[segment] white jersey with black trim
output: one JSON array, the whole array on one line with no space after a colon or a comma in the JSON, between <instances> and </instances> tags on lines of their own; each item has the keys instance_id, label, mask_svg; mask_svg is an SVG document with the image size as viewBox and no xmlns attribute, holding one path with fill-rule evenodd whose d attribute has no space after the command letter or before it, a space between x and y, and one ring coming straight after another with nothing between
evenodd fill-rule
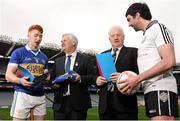
<instances>
[{"instance_id":1,"label":"white jersey with black trim","mask_svg":"<svg viewBox=\"0 0 180 121\"><path fill-rule=\"evenodd\" d=\"M161 60L161 58L158 51L158 47L162 46L163 44L172 43L173 43L174 40L172 35L170 31L162 24L158 23L158 21L152 21L148 26L144 34L141 44L138 49L138 65L140 73L141 73L149 69L156 64ZM177 87L176 80L173 75L172 72L173 71L169 71L165 73L154 77L150 79L146 80L142 82L144 89L144 93L147 93L151 91L160 90L168 90L177 93Z\"/></svg>"}]
</instances>

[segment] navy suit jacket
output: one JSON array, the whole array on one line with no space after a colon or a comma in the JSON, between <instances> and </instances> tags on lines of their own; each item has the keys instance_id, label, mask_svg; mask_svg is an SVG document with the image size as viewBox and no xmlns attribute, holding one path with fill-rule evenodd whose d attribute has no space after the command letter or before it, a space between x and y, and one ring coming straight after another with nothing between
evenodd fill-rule
<instances>
[{"instance_id":1,"label":"navy suit jacket","mask_svg":"<svg viewBox=\"0 0 180 121\"><path fill-rule=\"evenodd\" d=\"M78 52L75 61L75 63L73 69L73 71L77 72L81 77L81 83L75 82L77 83L70 83L70 99L72 106L73 109L76 110L85 110L91 107L91 103L90 96L88 89L88 88L91 83L93 74L92 76L92 74L93 68L91 64L91 62L88 56L85 55ZM63 104L64 99L63 94L63 88L68 84L66 83L60 85L61 87L55 90L54 97L53 109L56 110L60 110ZM66 74L65 73L65 68L64 70L65 60L66 56L62 56L62 57L56 59L55 62L55 66L52 73L52 78L54 78L60 75Z\"/></svg>"}]
</instances>

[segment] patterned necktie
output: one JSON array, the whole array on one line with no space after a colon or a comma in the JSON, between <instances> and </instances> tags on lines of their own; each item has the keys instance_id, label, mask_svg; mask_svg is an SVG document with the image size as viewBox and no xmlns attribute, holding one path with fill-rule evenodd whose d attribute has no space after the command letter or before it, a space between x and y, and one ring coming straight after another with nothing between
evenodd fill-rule
<instances>
[{"instance_id":1,"label":"patterned necktie","mask_svg":"<svg viewBox=\"0 0 180 121\"><path fill-rule=\"evenodd\" d=\"M114 47L112 56L115 63L116 60L116 53L118 50L118 48L115 48Z\"/></svg>"},{"instance_id":2,"label":"patterned necktie","mask_svg":"<svg viewBox=\"0 0 180 121\"><path fill-rule=\"evenodd\" d=\"M65 71L67 74L70 70L71 60L71 55L68 55L67 57L67 61L65 67ZM67 96L70 95L70 85L69 84L64 87L63 96Z\"/></svg>"},{"instance_id":3,"label":"patterned necktie","mask_svg":"<svg viewBox=\"0 0 180 121\"><path fill-rule=\"evenodd\" d=\"M113 92L114 90L114 85L111 81L109 84L108 82L107 89L109 92ZM118 50L118 48L114 48L113 51L112 56L115 63L116 61L116 53Z\"/></svg>"}]
</instances>

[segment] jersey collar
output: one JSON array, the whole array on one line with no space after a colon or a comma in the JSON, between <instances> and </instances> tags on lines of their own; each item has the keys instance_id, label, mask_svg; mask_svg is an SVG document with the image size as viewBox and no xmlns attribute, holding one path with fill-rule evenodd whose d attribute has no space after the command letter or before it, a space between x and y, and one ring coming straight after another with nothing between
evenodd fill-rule
<instances>
[{"instance_id":1,"label":"jersey collar","mask_svg":"<svg viewBox=\"0 0 180 121\"><path fill-rule=\"evenodd\" d=\"M158 21L156 20L151 21L148 25L147 24L146 30L150 28L153 24L158 23ZM144 35L146 31L142 34Z\"/></svg>"},{"instance_id":2,"label":"jersey collar","mask_svg":"<svg viewBox=\"0 0 180 121\"><path fill-rule=\"evenodd\" d=\"M37 52L34 52L28 45L27 43L25 47L28 51L30 51L35 55L37 55L40 51L40 49L37 50Z\"/></svg>"}]
</instances>

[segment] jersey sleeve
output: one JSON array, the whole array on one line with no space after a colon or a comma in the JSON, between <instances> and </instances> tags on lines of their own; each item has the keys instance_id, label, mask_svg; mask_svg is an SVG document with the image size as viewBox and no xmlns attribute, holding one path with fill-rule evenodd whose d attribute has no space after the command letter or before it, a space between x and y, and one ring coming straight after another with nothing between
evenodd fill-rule
<instances>
[{"instance_id":1,"label":"jersey sleeve","mask_svg":"<svg viewBox=\"0 0 180 121\"><path fill-rule=\"evenodd\" d=\"M156 37L155 38L155 42L157 46L158 47L164 44L172 43L173 44L174 43L174 39L172 34L169 29L164 26L166 25L160 24L158 23L155 28L155 32L154 30Z\"/></svg>"},{"instance_id":2,"label":"jersey sleeve","mask_svg":"<svg viewBox=\"0 0 180 121\"><path fill-rule=\"evenodd\" d=\"M11 55L11 57L9 63L15 64L19 64L20 62L20 54L21 56L19 49L18 49L14 51L13 51Z\"/></svg>"}]
</instances>

